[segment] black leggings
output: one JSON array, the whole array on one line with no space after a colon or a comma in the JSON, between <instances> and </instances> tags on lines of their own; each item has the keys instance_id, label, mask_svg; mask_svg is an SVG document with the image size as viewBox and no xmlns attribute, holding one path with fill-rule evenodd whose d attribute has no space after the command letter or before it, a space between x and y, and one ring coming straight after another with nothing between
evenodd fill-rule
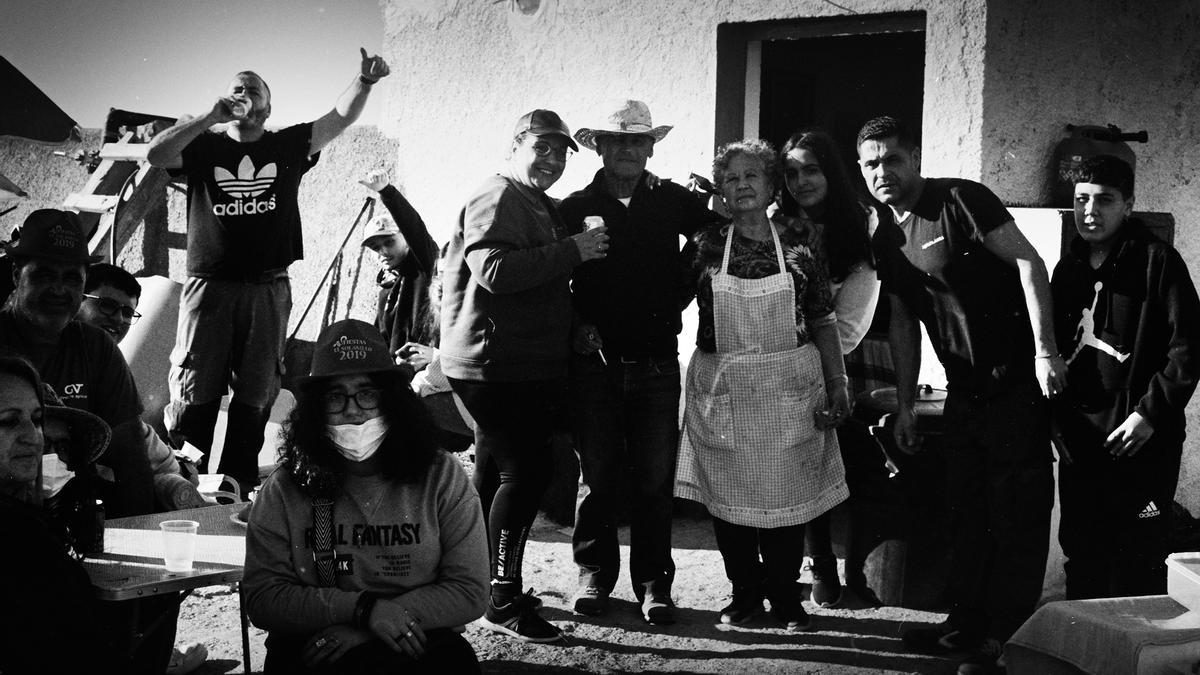
<instances>
[{"instance_id":1,"label":"black leggings","mask_svg":"<svg viewBox=\"0 0 1200 675\"><path fill-rule=\"evenodd\" d=\"M475 420L475 468L473 481L479 494L488 526L493 597L499 605L520 592L522 560L527 534L536 516L540 501L552 477L553 464L552 441L556 411L565 399L565 379L518 382L487 382L450 379L451 385Z\"/></svg>"}]
</instances>

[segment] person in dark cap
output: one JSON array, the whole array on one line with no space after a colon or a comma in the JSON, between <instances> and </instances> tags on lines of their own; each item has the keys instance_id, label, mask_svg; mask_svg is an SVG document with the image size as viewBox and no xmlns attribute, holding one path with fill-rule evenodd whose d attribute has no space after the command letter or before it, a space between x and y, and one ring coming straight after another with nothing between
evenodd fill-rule
<instances>
[{"instance_id":1,"label":"person in dark cap","mask_svg":"<svg viewBox=\"0 0 1200 675\"><path fill-rule=\"evenodd\" d=\"M310 375L302 380L295 407L287 421L278 468L266 479L249 515L244 585L247 612L256 625L268 631L265 673L480 672L474 652L460 628L483 613L487 597L486 533L476 492L456 458L436 448L433 425L376 327L359 320L343 320L323 329L317 341Z\"/></svg>"},{"instance_id":2,"label":"person in dark cap","mask_svg":"<svg viewBox=\"0 0 1200 675\"><path fill-rule=\"evenodd\" d=\"M304 256L298 193L303 176L317 162L320 151L360 117L373 85L391 72L384 60L361 49L360 70L331 110L316 120L271 132L264 127L272 111L270 88L258 74L246 70L235 75L224 97L202 116L184 118L152 140L146 159L152 164L186 176L188 188L187 276L181 295L175 348L172 353L169 385L171 400L164 412L166 426L176 447L187 443L205 455L199 466L206 471L222 395L232 389L224 444L218 472L233 476L246 493L258 484L258 456L271 409L281 385L284 344L291 302L288 266Z\"/></svg>"},{"instance_id":3,"label":"person in dark cap","mask_svg":"<svg viewBox=\"0 0 1200 675\"><path fill-rule=\"evenodd\" d=\"M525 641L550 642L562 638L557 628L536 614L537 600L521 591L521 564L527 535L553 471L551 443L555 410L565 397L572 313L569 280L573 269L585 261L603 257L608 245L604 227L570 236L554 204L545 193L561 176L570 153L578 148L566 125L554 111L537 109L518 118L505 171L485 180L464 205L449 246L444 268L441 343L441 367L475 422L476 461L474 479L488 520L491 563L491 602L481 623L494 631Z\"/></svg>"},{"instance_id":4,"label":"person in dark cap","mask_svg":"<svg viewBox=\"0 0 1200 675\"><path fill-rule=\"evenodd\" d=\"M106 479L102 487L110 518L153 512L154 508L152 477L141 419L142 406L132 374L123 356L107 333L74 318L80 308L87 267L95 259L88 254L80 220L74 213L44 208L28 215L17 243L6 246L7 255L12 259L15 290L0 314L0 351L28 359L66 405L94 413L112 428L112 445L99 462L99 474Z\"/></svg>"}]
</instances>

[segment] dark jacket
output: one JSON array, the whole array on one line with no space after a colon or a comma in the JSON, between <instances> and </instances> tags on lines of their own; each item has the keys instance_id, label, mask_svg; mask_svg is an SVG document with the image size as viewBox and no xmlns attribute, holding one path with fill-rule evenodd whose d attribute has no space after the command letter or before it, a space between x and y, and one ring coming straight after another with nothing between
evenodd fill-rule
<instances>
[{"instance_id":1,"label":"dark jacket","mask_svg":"<svg viewBox=\"0 0 1200 675\"><path fill-rule=\"evenodd\" d=\"M553 379L566 376L571 322L570 273L581 261L579 249L568 236L554 203L544 194L498 174L487 179L466 202L449 246L444 266L440 357L444 373L450 378L475 381L528 381Z\"/></svg>"},{"instance_id":2,"label":"dark jacket","mask_svg":"<svg viewBox=\"0 0 1200 675\"><path fill-rule=\"evenodd\" d=\"M666 180L653 189L645 186L645 174L635 189L628 207L610 194L605 183L604 170L599 170L589 186L568 196L561 204L561 212L570 234L582 232L584 217L594 215L603 217L610 240L606 258L587 262L576 268L572 282L574 305L578 321L595 325L602 340L607 357L674 357L677 353L677 336L681 329L679 300L680 285L686 283L689 267L680 255L680 235L690 240L700 228L723 220L687 189Z\"/></svg>"},{"instance_id":3,"label":"dark jacket","mask_svg":"<svg viewBox=\"0 0 1200 675\"><path fill-rule=\"evenodd\" d=\"M1067 442L1098 444L1135 410L1152 425L1158 439L1182 441L1185 428L1184 410L1195 389L1200 368L1200 302L1184 261L1175 249L1153 236L1138 219L1129 219L1117 234L1117 239L1105 262L1097 269L1090 268L1088 244L1077 237L1055 269L1052 281L1057 344L1068 362L1068 391L1055 402L1056 418ZM1079 345L1089 333L1089 344Z\"/></svg>"},{"instance_id":4,"label":"dark jacket","mask_svg":"<svg viewBox=\"0 0 1200 675\"><path fill-rule=\"evenodd\" d=\"M376 280L380 288L377 304L376 324L393 353L409 341L429 345L433 339L427 328L429 300L428 295L429 283L435 271L438 248L421 217L401 193L391 184L379 192L382 203L389 211L408 247L408 251L397 270L381 270Z\"/></svg>"}]
</instances>

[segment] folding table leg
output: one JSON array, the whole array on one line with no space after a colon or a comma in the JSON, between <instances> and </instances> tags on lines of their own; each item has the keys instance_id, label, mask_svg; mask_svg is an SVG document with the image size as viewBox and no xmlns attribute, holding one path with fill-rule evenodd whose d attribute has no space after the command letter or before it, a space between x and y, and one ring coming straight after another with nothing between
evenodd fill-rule
<instances>
[{"instance_id":1,"label":"folding table leg","mask_svg":"<svg viewBox=\"0 0 1200 675\"><path fill-rule=\"evenodd\" d=\"M245 602L244 589L239 581L238 585L239 609L243 656L244 672L248 675L252 672L251 667L251 662L248 629L249 625L247 616L245 610Z\"/></svg>"}]
</instances>

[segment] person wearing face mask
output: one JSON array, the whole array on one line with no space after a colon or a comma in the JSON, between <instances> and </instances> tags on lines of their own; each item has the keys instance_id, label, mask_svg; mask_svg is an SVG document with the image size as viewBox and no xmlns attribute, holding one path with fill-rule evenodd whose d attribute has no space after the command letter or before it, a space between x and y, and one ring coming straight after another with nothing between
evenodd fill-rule
<instances>
[{"instance_id":1,"label":"person wearing face mask","mask_svg":"<svg viewBox=\"0 0 1200 675\"><path fill-rule=\"evenodd\" d=\"M4 598L5 610L0 613L0 670L8 675L54 672L125 672L115 648L98 627L105 625L100 601L96 599L87 573L77 560L65 529L43 509L42 463L44 450L42 384L34 367L23 359L0 355L0 540L7 542L9 555L0 556L0 597ZM87 448L89 456L104 450Z\"/></svg>"},{"instance_id":2,"label":"person wearing face mask","mask_svg":"<svg viewBox=\"0 0 1200 675\"><path fill-rule=\"evenodd\" d=\"M461 635L461 627L483 614L487 596L486 539L478 495L454 457L437 449L433 425L375 326L356 320L345 320L327 327L318 338L310 376L302 382L295 407L285 425L284 444L277 468L265 481L249 516L244 584L247 613L256 625L268 631L265 673L378 672L382 663L400 672L479 672L473 649Z\"/></svg>"},{"instance_id":3,"label":"person wearing face mask","mask_svg":"<svg viewBox=\"0 0 1200 675\"><path fill-rule=\"evenodd\" d=\"M449 246L444 268L440 365L475 422L476 461L474 479L488 520L491 561L491 601L481 625L522 641L550 642L562 639L559 630L536 613L538 601L521 590L521 567L526 538L553 470L552 435L560 403L565 400L572 308L569 282L572 271L583 262L604 257L608 238L603 226L571 236L546 191L561 177L570 153L579 148L558 113L540 108L518 118L505 171L486 179L465 204Z\"/></svg>"}]
</instances>

